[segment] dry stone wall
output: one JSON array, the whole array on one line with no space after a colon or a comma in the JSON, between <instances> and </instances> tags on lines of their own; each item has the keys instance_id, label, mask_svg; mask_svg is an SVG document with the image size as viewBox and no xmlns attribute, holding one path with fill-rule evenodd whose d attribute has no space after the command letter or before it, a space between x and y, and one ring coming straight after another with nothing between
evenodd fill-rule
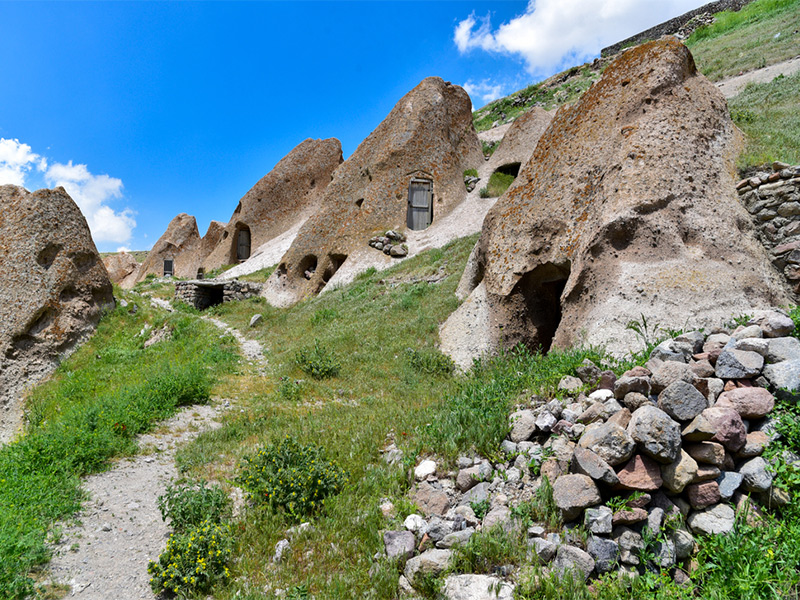
<instances>
[{"instance_id":1,"label":"dry stone wall","mask_svg":"<svg viewBox=\"0 0 800 600\"><path fill-rule=\"evenodd\" d=\"M740 199L752 217L759 239L771 254L772 261L776 268L783 273L796 295L800 293L800 166L792 166L776 162L773 166L773 173L762 172L741 181L737 186Z\"/></svg>"},{"instance_id":2,"label":"dry stone wall","mask_svg":"<svg viewBox=\"0 0 800 600\"><path fill-rule=\"evenodd\" d=\"M188 281L177 281L175 285L175 298L200 310L203 310L211 306L225 302L237 301L260 295L263 286L259 283L249 282L244 282L237 280L220 281L216 280L192 280Z\"/></svg>"}]
</instances>

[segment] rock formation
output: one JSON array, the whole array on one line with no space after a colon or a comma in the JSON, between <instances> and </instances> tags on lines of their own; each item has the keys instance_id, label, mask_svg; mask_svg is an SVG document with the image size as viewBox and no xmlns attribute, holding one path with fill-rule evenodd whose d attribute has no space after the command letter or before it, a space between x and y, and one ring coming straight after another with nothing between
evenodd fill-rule
<instances>
[{"instance_id":1,"label":"rock formation","mask_svg":"<svg viewBox=\"0 0 800 600\"><path fill-rule=\"evenodd\" d=\"M477 166L482 160L480 148L472 123L470 99L463 89L433 76L424 80L401 99L386 118L336 171L322 198L320 209L307 220L265 287L265 295L272 304L289 305L321 290L353 251L367 248L368 240L377 233L404 228L409 218L409 190L412 185L427 190L425 216L434 220L450 211L465 198L463 170Z\"/></svg>"},{"instance_id":2,"label":"rock formation","mask_svg":"<svg viewBox=\"0 0 800 600\"><path fill-rule=\"evenodd\" d=\"M443 349L466 367L473 356L460 351L464 347L511 345L522 342L532 347L566 347L574 343L601 344L620 354L639 347L634 332L625 327L632 320L700 326L769 305L782 305L789 301L785 284L779 280L762 246L755 239L748 214L736 198L733 161L740 146L740 134L730 120L724 97L696 69L690 52L676 40L662 40L641 45L622 54L574 106L561 108L515 182L490 210L459 289L471 296L441 329ZM465 327L463 313L470 311L481 313Z\"/></svg>"},{"instance_id":3,"label":"rock formation","mask_svg":"<svg viewBox=\"0 0 800 600\"><path fill-rule=\"evenodd\" d=\"M165 232L153 246L139 270L137 281L143 281L150 273L160 277L165 274L165 268L170 266L164 262L171 261L172 273L175 277L192 278L197 276L198 261L196 256L201 246L201 240L195 218L185 213L181 213L171 220Z\"/></svg>"},{"instance_id":4,"label":"rock formation","mask_svg":"<svg viewBox=\"0 0 800 600\"><path fill-rule=\"evenodd\" d=\"M103 263L109 275L111 282L118 285L124 289L131 289L136 282L138 275L140 265L132 255L123 251L103 257Z\"/></svg>"},{"instance_id":5,"label":"rock formation","mask_svg":"<svg viewBox=\"0 0 800 600\"><path fill-rule=\"evenodd\" d=\"M332 174L342 161L342 152L339 140L330 138L323 140L307 139L298 145L248 191L241 199L223 232L220 241L203 262L206 271L225 265L241 262L257 252L258 248L306 219L318 208L320 199L331 180Z\"/></svg>"},{"instance_id":6,"label":"rock formation","mask_svg":"<svg viewBox=\"0 0 800 600\"><path fill-rule=\"evenodd\" d=\"M63 188L30 192L21 187L6 185L0 187L0 402L4 410L0 411L0 439L8 439L18 424L21 411L19 400L24 388L40 380L54 370L60 361L93 331L105 307L114 305L112 285L91 237L87 223L77 206Z\"/></svg>"},{"instance_id":7,"label":"rock formation","mask_svg":"<svg viewBox=\"0 0 800 600\"><path fill-rule=\"evenodd\" d=\"M518 175L520 168L528 162L539 140L553 119L554 113L546 111L539 107L534 107L517 117L503 137L499 145L489 159L489 164L492 172L498 171L511 174Z\"/></svg>"}]
</instances>

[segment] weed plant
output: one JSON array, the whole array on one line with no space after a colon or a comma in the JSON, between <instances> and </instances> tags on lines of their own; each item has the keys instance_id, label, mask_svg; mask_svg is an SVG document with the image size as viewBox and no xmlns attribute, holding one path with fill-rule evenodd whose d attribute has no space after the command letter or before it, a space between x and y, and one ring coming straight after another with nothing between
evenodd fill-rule
<instances>
[{"instance_id":1,"label":"weed plant","mask_svg":"<svg viewBox=\"0 0 800 600\"><path fill-rule=\"evenodd\" d=\"M221 523L228 520L231 514L231 504L228 496L223 489L216 485L208 486L205 481L185 481L183 482L171 482L163 495L158 497L158 506L164 521L168 519L173 530L177 532L184 533L206 521L213 523Z\"/></svg>"},{"instance_id":2,"label":"weed plant","mask_svg":"<svg viewBox=\"0 0 800 600\"><path fill-rule=\"evenodd\" d=\"M313 346L298 350L295 356L295 362L302 371L315 379L325 379L337 376L341 368L341 364L336 358L334 353L324 345L315 339Z\"/></svg>"}]
</instances>

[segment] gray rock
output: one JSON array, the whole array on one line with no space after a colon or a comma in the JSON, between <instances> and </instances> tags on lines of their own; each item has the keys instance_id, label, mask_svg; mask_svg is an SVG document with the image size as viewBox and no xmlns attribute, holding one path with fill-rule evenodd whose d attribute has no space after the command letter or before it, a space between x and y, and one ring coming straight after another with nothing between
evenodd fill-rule
<instances>
[{"instance_id":1,"label":"gray rock","mask_svg":"<svg viewBox=\"0 0 800 600\"><path fill-rule=\"evenodd\" d=\"M755 352L765 357L768 353L770 340L761 338L748 338L737 341L735 349L739 350Z\"/></svg>"},{"instance_id":2,"label":"gray rock","mask_svg":"<svg viewBox=\"0 0 800 600\"><path fill-rule=\"evenodd\" d=\"M447 549L452 548L453 546L466 544L475 531L474 527L468 527L465 529L448 534L438 542L436 544L436 548Z\"/></svg>"},{"instance_id":3,"label":"gray rock","mask_svg":"<svg viewBox=\"0 0 800 600\"><path fill-rule=\"evenodd\" d=\"M647 396L636 392L627 393L622 400L622 404L632 413L643 406L651 405L652 403Z\"/></svg>"},{"instance_id":4,"label":"gray rock","mask_svg":"<svg viewBox=\"0 0 800 600\"><path fill-rule=\"evenodd\" d=\"M463 492L468 490L475 486L479 482L480 476L480 470L478 466L473 466L468 468L460 470L456 478L456 487Z\"/></svg>"},{"instance_id":5,"label":"gray rock","mask_svg":"<svg viewBox=\"0 0 800 600\"><path fill-rule=\"evenodd\" d=\"M558 548L555 559L553 563L553 571L559 573L564 573L570 571L577 575L582 576L584 580L588 579L595 567L595 562L591 555L584 551L576 547L568 545L563 545Z\"/></svg>"},{"instance_id":6,"label":"gray rock","mask_svg":"<svg viewBox=\"0 0 800 600\"><path fill-rule=\"evenodd\" d=\"M676 380L669 384L661 393L658 400L658 407L675 420L680 421L687 421L693 419L705 409L708 408L708 400L692 385L684 380Z\"/></svg>"},{"instance_id":7,"label":"gray rock","mask_svg":"<svg viewBox=\"0 0 800 600\"><path fill-rule=\"evenodd\" d=\"M602 500L597 486L590 477L578 474L560 476L553 484L553 500L560 511L564 522L571 521L578 517L583 509L599 504Z\"/></svg>"},{"instance_id":8,"label":"gray rock","mask_svg":"<svg viewBox=\"0 0 800 600\"><path fill-rule=\"evenodd\" d=\"M764 357L755 352L727 348L722 352L717 360L715 367L715 372L717 377L723 379L746 379L758 376L761 372L764 365Z\"/></svg>"},{"instance_id":9,"label":"gray rock","mask_svg":"<svg viewBox=\"0 0 800 600\"><path fill-rule=\"evenodd\" d=\"M413 557L416 545L415 535L410 531L386 531L383 536L386 555L391 559L396 558L403 560Z\"/></svg>"},{"instance_id":10,"label":"gray rock","mask_svg":"<svg viewBox=\"0 0 800 600\"><path fill-rule=\"evenodd\" d=\"M735 513L734 509L726 504L718 504L704 510L691 513L686 521L695 534L710 535L724 534L729 532L733 529L735 522Z\"/></svg>"},{"instance_id":11,"label":"gray rock","mask_svg":"<svg viewBox=\"0 0 800 600\"><path fill-rule=\"evenodd\" d=\"M800 360L800 340L793 337L780 337L767 340L768 346L765 358L768 363L776 363L791 360Z\"/></svg>"},{"instance_id":12,"label":"gray rock","mask_svg":"<svg viewBox=\"0 0 800 600\"><path fill-rule=\"evenodd\" d=\"M590 450L577 446L574 451L572 461L572 469L577 473L589 476L594 480L613 486L619 483L619 479L613 469L595 453Z\"/></svg>"},{"instance_id":13,"label":"gray rock","mask_svg":"<svg viewBox=\"0 0 800 600\"><path fill-rule=\"evenodd\" d=\"M587 359L585 359L580 367L576 368L576 373L583 383L589 384L593 384L599 380L602 371L593 363Z\"/></svg>"},{"instance_id":14,"label":"gray rock","mask_svg":"<svg viewBox=\"0 0 800 600\"><path fill-rule=\"evenodd\" d=\"M760 327L756 325L750 325L737 328L731 335L732 338L737 341L747 339L762 338L762 331Z\"/></svg>"},{"instance_id":15,"label":"gray rock","mask_svg":"<svg viewBox=\"0 0 800 600\"><path fill-rule=\"evenodd\" d=\"M670 464L678 458L681 446L681 432L679 424L673 420L662 410L654 406L645 406L634 412L627 430L629 434L643 453L663 464Z\"/></svg>"},{"instance_id":16,"label":"gray rock","mask_svg":"<svg viewBox=\"0 0 800 600\"><path fill-rule=\"evenodd\" d=\"M668 539L664 539L656 543L654 547L654 562L656 566L662 569L668 569L672 567L676 564L676 547L672 540Z\"/></svg>"},{"instance_id":17,"label":"gray rock","mask_svg":"<svg viewBox=\"0 0 800 600\"><path fill-rule=\"evenodd\" d=\"M653 360L682 362L686 363L694 352L694 344L686 342L679 342L675 340L666 340L661 343L651 352L650 359Z\"/></svg>"},{"instance_id":18,"label":"gray rock","mask_svg":"<svg viewBox=\"0 0 800 600\"><path fill-rule=\"evenodd\" d=\"M482 525L484 530L488 530L498 525L505 527L511 517L511 512L509 508L503 505L492 508L484 517Z\"/></svg>"},{"instance_id":19,"label":"gray rock","mask_svg":"<svg viewBox=\"0 0 800 600\"><path fill-rule=\"evenodd\" d=\"M741 485L744 477L742 474L734 471L723 471L716 480L718 485L721 499L726 500L730 500Z\"/></svg>"},{"instance_id":20,"label":"gray rock","mask_svg":"<svg viewBox=\"0 0 800 600\"><path fill-rule=\"evenodd\" d=\"M548 411L544 409L538 416L535 421L536 426L539 431L547 433L550 432L554 425L558 422L557 418Z\"/></svg>"},{"instance_id":21,"label":"gray rock","mask_svg":"<svg viewBox=\"0 0 800 600\"><path fill-rule=\"evenodd\" d=\"M435 516L428 521L426 532L429 537L435 542L441 541L445 537L454 531L454 522Z\"/></svg>"},{"instance_id":22,"label":"gray rock","mask_svg":"<svg viewBox=\"0 0 800 600\"><path fill-rule=\"evenodd\" d=\"M449 565L452 555L452 551L443 549L431 549L417 556L410 558L406 563L404 571L404 575L412 585L419 585L420 581L423 576L436 576L443 572Z\"/></svg>"},{"instance_id":23,"label":"gray rock","mask_svg":"<svg viewBox=\"0 0 800 600\"><path fill-rule=\"evenodd\" d=\"M487 575L465 574L448 576L445 580L443 592L445 600L513 600L514 586L496 577Z\"/></svg>"},{"instance_id":24,"label":"gray rock","mask_svg":"<svg viewBox=\"0 0 800 600\"><path fill-rule=\"evenodd\" d=\"M528 440L536 432L536 416L532 410L521 410L510 414L511 431L509 435L510 440L515 443Z\"/></svg>"},{"instance_id":25,"label":"gray rock","mask_svg":"<svg viewBox=\"0 0 800 600\"><path fill-rule=\"evenodd\" d=\"M595 569L598 574L606 573L614 569L618 562L619 558L619 547L617 543L611 540L590 535L587 541L586 546L587 551L595 562Z\"/></svg>"},{"instance_id":26,"label":"gray rock","mask_svg":"<svg viewBox=\"0 0 800 600\"><path fill-rule=\"evenodd\" d=\"M698 466L696 462L685 450L681 449L678 458L668 465L662 465L661 470L662 481L665 488L674 493L681 493L695 478L697 474Z\"/></svg>"},{"instance_id":27,"label":"gray rock","mask_svg":"<svg viewBox=\"0 0 800 600\"><path fill-rule=\"evenodd\" d=\"M424 534L427 529L427 521L420 515L416 514L412 514L407 516L403 524L406 529L411 532L416 533L418 532L420 535Z\"/></svg>"},{"instance_id":28,"label":"gray rock","mask_svg":"<svg viewBox=\"0 0 800 600\"><path fill-rule=\"evenodd\" d=\"M554 557L557 551L558 545L551 540L544 538L537 537L529 540L528 543L539 560L543 564L550 562Z\"/></svg>"},{"instance_id":29,"label":"gray rock","mask_svg":"<svg viewBox=\"0 0 800 600\"><path fill-rule=\"evenodd\" d=\"M468 491L464 493L460 502L459 501L459 506L468 506L472 503L478 503L488 499L489 495L490 482L480 482Z\"/></svg>"},{"instance_id":30,"label":"gray rock","mask_svg":"<svg viewBox=\"0 0 800 600\"><path fill-rule=\"evenodd\" d=\"M774 364L768 365L763 369L763 374L776 391L776 395L782 399L790 401L796 401L800 400L800 359L793 359Z\"/></svg>"},{"instance_id":31,"label":"gray rock","mask_svg":"<svg viewBox=\"0 0 800 600\"><path fill-rule=\"evenodd\" d=\"M620 527L614 538L620 548L620 561L626 564L633 565L637 565L641 562L638 557L639 552L644 549L644 542L642 536L634 531L626 527Z\"/></svg>"},{"instance_id":32,"label":"gray rock","mask_svg":"<svg viewBox=\"0 0 800 600\"><path fill-rule=\"evenodd\" d=\"M754 324L759 326L765 338L775 338L788 336L794 329L794 322L784 313L772 310L773 311L761 311L755 314L748 324Z\"/></svg>"},{"instance_id":33,"label":"gray rock","mask_svg":"<svg viewBox=\"0 0 800 600\"><path fill-rule=\"evenodd\" d=\"M558 383L557 389L569 392L574 392L580 389L585 384L582 380L577 377L569 376L564 376Z\"/></svg>"},{"instance_id":34,"label":"gray rock","mask_svg":"<svg viewBox=\"0 0 800 600\"><path fill-rule=\"evenodd\" d=\"M506 455L515 454L518 450L517 444L508 439L503 441L501 444L501 449Z\"/></svg>"},{"instance_id":35,"label":"gray rock","mask_svg":"<svg viewBox=\"0 0 800 600\"><path fill-rule=\"evenodd\" d=\"M273 557L272 558L272 563L278 563L282 561L284 557L290 549L290 543L288 539L282 539L276 544Z\"/></svg>"},{"instance_id":36,"label":"gray rock","mask_svg":"<svg viewBox=\"0 0 800 600\"><path fill-rule=\"evenodd\" d=\"M650 393L650 377L644 377L628 376L617 379L614 385L614 392L615 398L620 399L624 398L626 394L633 392L639 393L648 396Z\"/></svg>"},{"instance_id":37,"label":"gray rock","mask_svg":"<svg viewBox=\"0 0 800 600\"><path fill-rule=\"evenodd\" d=\"M705 343L705 335L699 331L692 331L680 335L673 340L676 342L689 344L692 348L692 354L697 354L702 352L704 341Z\"/></svg>"},{"instance_id":38,"label":"gray rock","mask_svg":"<svg viewBox=\"0 0 800 600\"><path fill-rule=\"evenodd\" d=\"M600 506L595 508L586 508L584 515L584 525L589 532L595 534L610 534L612 531L612 520L613 512L608 506Z\"/></svg>"},{"instance_id":39,"label":"gray rock","mask_svg":"<svg viewBox=\"0 0 800 600\"><path fill-rule=\"evenodd\" d=\"M756 457L745 462L739 469L739 473L743 476L743 480L742 484L745 490L756 493L768 491L772 485L773 475L768 468L768 462L761 457Z\"/></svg>"},{"instance_id":40,"label":"gray rock","mask_svg":"<svg viewBox=\"0 0 800 600\"><path fill-rule=\"evenodd\" d=\"M586 428L578 443L578 447L591 450L612 467L627 461L632 455L635 448L635 443L632 437L619 425L611 423L594 423Z\"/></svg>"},{"instance_id":41,"label":"gray rock","mask_svg":"<svg viewBox=\"0 0 800 600\"><path fill-rule=\"evenodd\" d=\"M691 384L695 381L696 376L689 364L672 361L668 361L662 363L653 373L651 380L651 391L655 394L659 394L674 382L681 381Z\"/></svg>"},{"instance_id":42,"label":"gray rock","mask_svg":"<svg viewBox=\"0 0 800 600\"><path fill-rule=\"evenodd\" d=\"M671 539L674 545L676 557L679 561L688 558L693 552L695 542L694 538L690 532L683 528L679 528L672 534Z\"/></svg>"},{"instance_id":43,"label":"gray rock","mask_svg":"<svg viewBox=\"0 0 800 600\"><path fill-rule=\"evenodd\" d=\"M656 536L659 533L664 520L665 512L663 508L653 506L648 509L648 515L646 523L644 527Z\"/></svg>"},{"instance_id":44,"label":"gray rock","mask_svg":"<svg viewBox=\"0 0 800 600\"><path fill-rule=\"evenodd\" d=\"M256 314L251 317L251 318L249 322L249 327L254 327L260 323L263 319L263 318L262 314Z\"/></svg>"}]
</instances>

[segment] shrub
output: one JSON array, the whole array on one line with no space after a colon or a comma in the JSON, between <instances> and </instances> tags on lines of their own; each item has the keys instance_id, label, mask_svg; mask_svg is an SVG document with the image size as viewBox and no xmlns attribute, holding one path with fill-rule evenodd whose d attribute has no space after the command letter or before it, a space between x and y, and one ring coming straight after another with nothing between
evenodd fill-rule
<instances>
[{"instance_id":1,"label":"shrub","mask_svg":"<svg viewBox=\"0 0 800 600\"><path fill-rule=\"evenodd\" d=\"M166 493L158 497L158 506L164 521L169 519L173 529L178 532L185 532L200 525L204 521L215 523L221 523L230 516L230 500L225 492L217 485L207 487L205 481L196 482L172 483L167 487Z\"/></svg>"},{"instance_id":2,"label":"shrub","mask_svg":"<svg viewBox=\"0 0 800 600\"><path fill-rule=\"evenodd\" d=\"M472 168L464 171L463 174L464 178L469 177L479 177L477 169Z\"/></svg>"},{"instance_id":3,"label":"shrub","mask_svg":"<svg viewBox=\"0 0 800 600\"><path fill-rule=\"evenodd\" d=\"M416 371L430 375L437 376L444 376L452 374L454 369L454 363L450 358L441 352L435 349L424 349L418 350L407 347L406 352L409 365Z\"/></svg>"},{"instance_id":4,"label":"shrub","mask_svg":"<svg viewBox=\"0 0 800 600\"><path fill-rule=\"evenodd\" d=\"M279 397L283 400L287 401L296 402L300 400L301 396L301 392L302 380L294 380L284 376L285 377L281 377L277 392Z\"/></svg>"},{"instance_id":5,"label":"shrub","mask_svg":"<svg viewBox=\"0 0 800 600\"><path fill-rule=\"evenodd\" d=\"M229 526L205 521L183 534L174 534L170 536L165 550L159 557L158 561L149 561L147 572L151 574L150 585L154 593L168 592L183 596L208 592L215 584L226 581L231 577L227 566L233 551L233 540Z\"/></svg>"},{"instance_id":6,"label":"shrub","mask_svg":"<svg viewBox=\"0 0 800 600\"><path fill-rule=\"evenodd\" d=\"M489 198L490 196L489 191L487 187L482 187L479 191L479 197L482 198Z\"/></svg>"},{"instance_id":7,"label":"shrub","mask_svg":"<svg viewBox=\"0 0 800 600\"><path fill-rule=\"evenodd\" d=\"M294 521L321 509L326 498L340 492L347 481L345 472L334 463L327 460L319 447L312 445L301 445L293 438L287 435L279 444L272 444L258 451L254 456L245 458L241 466L242 471L237 480L253 502L265 504L274 510L284 510Z\"/></svg>"},{"instance_id":8,"label":"shrub","mask_svg":"<svg viewBox=\"0 0 800 600\"><path fill-rule=\"evenodd\" d=\"M334 377L340 373L341 364L336 360L335 355L317 340L315 340L313 347L299 350L295 356L295 361L301 370L315 379L322 379Z\"/></svg>"}]
</instances>

